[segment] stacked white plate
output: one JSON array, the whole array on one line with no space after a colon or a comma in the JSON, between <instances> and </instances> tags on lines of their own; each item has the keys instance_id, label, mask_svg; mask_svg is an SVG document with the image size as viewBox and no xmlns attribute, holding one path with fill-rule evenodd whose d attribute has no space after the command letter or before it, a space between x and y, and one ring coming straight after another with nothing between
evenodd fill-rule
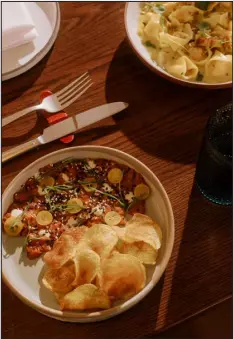
<instances>
[{"instance_id":1,"label":"stacked white plate","mask_svg":"<svg viewBox=\"0 0 233 339\"><path fill-rule=\"evenodd\" d=\"M58 33L60 25L60 10L57 2L26 2L22 4L26 9L28 16L25 20L30 19L34 26L32 35L34 35L34 39L30 39L30 33L27 37L29 41L23 44L20 44L16 47L5 49L3 44L2 59L2 81L7 80L17 76L25 72L37 64L49 51L54 43ZM6 20L4 21L4 16L3 18L2 28L8 24ZM19 18L16 14L18 10L16 7L14 14L17 20ZM19 6L20 2L15 5ZM18 21L13 19L13 22Z\"/></svg>"}]
</instances>

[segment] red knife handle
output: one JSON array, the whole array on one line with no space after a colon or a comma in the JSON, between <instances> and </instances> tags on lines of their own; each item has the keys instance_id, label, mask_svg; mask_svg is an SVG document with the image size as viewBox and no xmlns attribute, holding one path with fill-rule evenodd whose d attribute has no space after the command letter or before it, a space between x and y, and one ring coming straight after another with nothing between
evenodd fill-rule
<instances>
[{"instance_id":1,"label":"red knife handle","mask_svg":"<svg viewBox=\"0 0 233 339\"><path fill-rule=\"evenodd\" d=\"M45 112L47 111L42 111L42 115L46 118L47 122L51 125L56 124L56 123L66 119L68 118L68 114L63 111L61 111L55 114L54 113L52 114ZM74 135L70 135L60 138L60 140L61 142L66 144L71 143L74 139ZM41 103L43 99L53 94L50 90L45 90L41 92L40 97L40 101Z\"/></svg>"}]
</instances>

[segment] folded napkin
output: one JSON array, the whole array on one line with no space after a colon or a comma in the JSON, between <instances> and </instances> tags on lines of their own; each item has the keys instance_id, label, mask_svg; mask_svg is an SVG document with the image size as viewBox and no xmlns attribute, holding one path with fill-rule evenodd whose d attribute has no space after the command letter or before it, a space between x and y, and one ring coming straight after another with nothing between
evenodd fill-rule
<instances>
[{"instance_id":1,"label":"folded napkin","mask_svg":"<svg viewBox=\"0 0 233 339\"><path fill-rule=\"evenodd\" d=\"M11 48L16 47L29 42L36 38L38 35L35 26L28 10L24 2L2 2L2 50L6 50Z\"/></svg>"}]
</instances>

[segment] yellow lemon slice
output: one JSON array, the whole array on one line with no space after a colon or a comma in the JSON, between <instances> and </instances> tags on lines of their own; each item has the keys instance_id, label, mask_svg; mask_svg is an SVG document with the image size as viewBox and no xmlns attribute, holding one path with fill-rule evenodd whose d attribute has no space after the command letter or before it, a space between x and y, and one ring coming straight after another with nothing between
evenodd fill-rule
<instances>
[{"instance_id":1,"label":"yellow lemon slice","mask_svg":"<svg viewBox=\"0 0 233 339\"><path fill-rule=\"evenodd\" d=\"M53 215L48 211L42 211L38 212L38 213L36 217L36 220L39 225L43 225L43 226L51 224L51 223L53 219Z\"/></svg>"},{"instance_id":2,"label":"yellow lemon slice","mask_svg":"<svg viewBox=\"0 0 233 339\"><path fill-rule=\"evenodd\" d=\"M49 176L46 176L42 178L39 184L42 188L46 186L54 186L55 180L53 177Z\"/></svg>"},{"instance_id":3,"label":"yellow lemon slice","mask_svg":"<svg viewBox=\"0 0 233 339\"><path fill-rule=\"evenodd\" d=\"M143 200L147 199L150 193L150 190L148 186L144 184L140 184L135 187L134 192L135 197L139 199L139 200Z\"/></svg>"},{"instance_id":4,"label":"yellow lemon slice","mask_svg":"<svg viewBox=\"0 0 233 339\"><path fill-rule=\"evenodd\" d=\"M11 216L5 221L4 225L4 229L6 233L10 236L18 236L22 230L23 228L23 223L18 219L17 221L17 217Z\"/></svg>"},{"instance_id":5,"label":"yellow lemon slice","mask_svg":"<svg viewBox=\"0 0 233 339\"><path fill-rule=\"evenodd\" d=\"M82 181L89 183L90 181L90 185L82 185L86 192L93 192L93 187L94 189L97 188L97 184L95 178L90 177L85 179Z\"/></svg>"},{"instance_id":6,"label":"yellow lemon slice","mask_svg":"<svg viewBox=\"0 0 233 339\"><path fill-rule=\"evenodd\" d=\"M119 224L121 220L121 218L120 214L114 211L111 211L107 213L106 214L104 218L105 221L107 225L111 226L115 226Z\"/></svg>"},{"instance_id":7,"label":"yellow lemon slice","mask_svg":"<svg viewBox=\"0 0 233 339\"><path fill-rule=\"evenodd\" d=\"M82 209L83 205L83 204L82 200L81 200L77 198L73 198L69 200L67 204L67 211L72 214L76 214L77 213Z\"/></svg>"},{"instance_id":8,"label":"yellow lemon slice","mask_svg":"<svg viewBox=\"0 0 233 339\"><path fill-rule=\"evenodd\" d=\"M118 168L115 168L111 169L108 173L108 178L109 182L113 183L114 184L120 183L122 181L123 175L123 171Z\"/></svg>"}]
</instances>

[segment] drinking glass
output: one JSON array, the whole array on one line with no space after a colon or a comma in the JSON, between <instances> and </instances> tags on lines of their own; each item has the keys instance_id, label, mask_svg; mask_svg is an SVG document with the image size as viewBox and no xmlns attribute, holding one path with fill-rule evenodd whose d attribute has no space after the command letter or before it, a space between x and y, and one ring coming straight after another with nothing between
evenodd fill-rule
<instances>
[{"instance_id":1,"label":"drinking glass","mask_svg":"<svg viewBox=\"0 0 233 339\"><path fill-rule=\"evenodd\" d=\"M207 124L203 141L197 164L195 177L197 185L204 196L208 199L215 203L223 205L232 205L232 103L230 103L225 106L217 110L210 118Z\"/></svg>"}]
</instances>

